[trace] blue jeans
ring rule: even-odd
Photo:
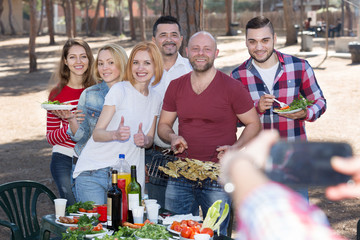
[[[63,154],[55,152],[52,155],[50,166],[51,173],[59,192],[60,196],[60,198],[65,198],[69,201],[67,201],[67,205],[71,205],[75,203],[75,199],[71,186],[71,181],[72,175],[71,177],[72,167],[72,158]]]
[[[208,210],[214,202],[218,200],[222,200],[220,211],[221,215],[224,208],[225,203],[228,203],[230,208],[231,203],[231,199],[229,195],[221,188],[206,186],[201,187],[192,185],[189,181],[180,182],[178,181],[169,180],[167,186],[166,191],[165,204],[165,208],[178,214],[187,214],[191,213],[196,216],[199,215],[199,207],[200,205],[202,210],[204,218],[206,215]],[[227,236],[227,229],[230,219],[230,210],[227,217],[220,227],[220,233]]]
[[[146,183],[145,186],[146,189],[149,197],[149,199],[156,199],[158,204],[160,204],[163,209],[165,206],[165,196],[166,184],[167,184],[166,180],[164,181],[158,180],[160,181]],[[155,155],[161,154],[163,153],[159,152],[152,148],[145,150],[145,164],[149,166],[151,165],[152,160]],[[152,179],[149,180],[152,181]]]
[[[107,191],[111,183],[110,168],[104,168],[98,170],[81,172],[79,176],[75,180],[75,185],[77,200],[82,202],[89,201],[93,201],[97,204],[101,205],[107,203]]]

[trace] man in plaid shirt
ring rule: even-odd
[[[322,115],[326,109],[326,101],[314,75],[314,71],[306,60],[300,59],[274,50],[274,45],[276,42],[276,36],[271,21],[263,16],[251,19],[246,26],[246,45],[251,57],[231,73],[232,77],[240,81],[247,87],[254,102],[257,111],[260,117],[264,129],[277,129],[282,137],[290,141],[299,140],[306,140],[305,121],[314,121]],[[274,113],[272,109],[279,106],[274,100],[274,98],[289,105],[295,99],[299,98],[301,95],[307,99],[315,101],[312,106],[308,106],[306,110],[302,110],[294,113]]]

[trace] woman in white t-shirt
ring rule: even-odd
[[[106,204],[106,193],[111,180],[109,172],[111,167],[116,167],[119,154],[125,154],[126,159],[130,165],[136,165],[137,171],[137,179],[144,190],[145,184],[145,148],[152,146],[155,132],[156,120],[160,111],[161,97],[149,87],[151,79],[154,75],[155,80],[151,85],[155,85],[160,81],[163,71],[163,66],[161,54],[155,44],[151,42],[143,42],[136,45],[133,49],[128,60],[124,81],[114,84],[107,94],[105,98],[104,106],[92,136],[87,143],[80,155],[74,171],[73,177],[76,178],[75,185],[79,201],[93,201],[97,204]]]

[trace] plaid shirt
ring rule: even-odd
[[[237,218],[237,226],[236,239],[239,240],[326,240],[344,239],[331,229],[326,216],[318,207],[310,204],[298,194],[290,190],[286,187],[274,182],[271,182],[256,189],[249,194],[242,203],[236,214]]]
[[[252,58],[250,58],[232,72],[230,76],[241,81],[248,89],[258,112],[264,129],[277,129],[282,138],[286,138],[291,141],[298,140],[306,140],[305,125],[305,121],[314,121],[322,115],[326,109],[326,101],[314,75],[314,71],[306,60],[301,59],[275,51],[274,52],[278,57],[280,64],[275,76],[273,87],[273,94],[276,99],[289,105],[295,98],[299,98],[300,94],[309,100],[314,100],[314,105],[307,107],[307,114],[306,118],[300,120],[298,119],[294,120],[289,118],[282,117],[272,111],[272,108],[267,110],[263,113],[260,113],[258,107],[260,97],[263,95],[263,92],[270,93],[259,73],[252,63]],[[279,107],[278,103],[274,103],[274,107]]]

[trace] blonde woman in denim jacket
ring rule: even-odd
[[[103,107],[105,97],[111,87],[116,83],[123,80],[125,73],[125,69],[128,58],[124,49],[118,45],[114,44],[107,44],[98,50],[97,58],[94,63],[94,75],[100,83],[97,84],[84,90],[80,97],[77,109],[82,111],[84,118],[80,124],[74,115],[69,116],[69,126],[67,133],[73,141],[77,142],[74,149],[73,164],[73,171],[82,150],[91,136],[99,117]],[[74,186],[72,189],[77,201],[78,199]]]

